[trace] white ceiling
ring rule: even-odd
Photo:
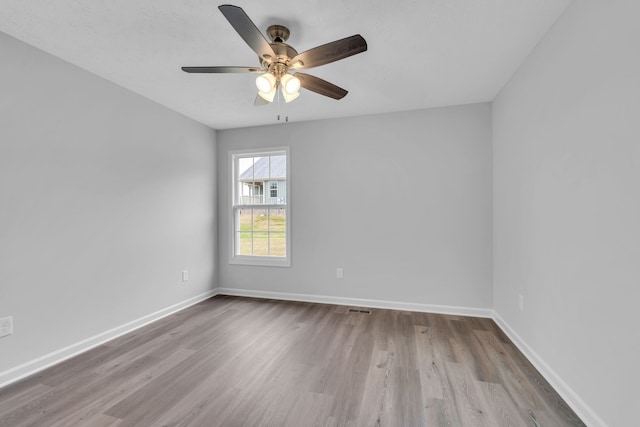
[[[265,1],[229,0],[232,4],[242,7],[263,33],[270,24],[283,24],[292,31],[288,43],[301,52],[321,44],[359,33],[368,42],[368,51],[343,60],[305,71],[349,90],[349,94],[339,101],[303,90],[297,100],[279,109],[293,121],[352,116],[490,101],[494,98],[571,0],[277,0]],[[216,129],[232,128],[277,123],[278,105],[254,107],[256,74],[186,74],[179,67],[213,65],[258,66],[257,58],[216,7],[225,0],[1,0],[0,5],[0,30]]]

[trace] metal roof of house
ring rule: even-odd
[[[268,156],[259,158],[254,164],[253,167],[250,167],[240,174],[239,179],[241,181],[262,181],[270,179],[286,179],[286,156],[282,155],[278,156]]]

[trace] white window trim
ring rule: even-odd
[[[230,182],[232,188],[230,192],[229,227],[229,264],[261,266],[280,267],[291,267],[291,219],[290,150],[289,146],[275,147],[237,150],[229,151],[228,163],[230,166]],[[235,202],[238,196],[238,189],[236,184],[237,167],[236,157],[241,157],[247,155],[251,155],[257,157],[279,154],[286,154],[286,174],[287,178],[285,191],[286,209],[285,240],[286,250],[286,257],[280,257],[236,255],[235,246],[236,242],[235,229]],[[284,205],[260,205],[260,208],[282,208]]]

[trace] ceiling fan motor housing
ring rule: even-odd
[[[289,30],[285,27],[277,25],[273,25],[269,27],[268,32],[274,41],[270,45],[276,55],[276,59],[269,57],[259,58],[262,66],[279,79],[283,75],[287,73],[291,67],[291,59],[297,56],[298,52],[292,47],[284,42],[289,36]],[[278,32],[279,36],[274,36],[276,29]],[[280,37],[283,41],[277,41]]]
[[[279,43],[285,42],[288,40],[290,33],[289,29],[281,25],[272,25],[267,28],[267,32],[272,42],[281,42]]]

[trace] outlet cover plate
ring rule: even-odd
[[[13,321],[12,316],[8,316],[0,319],[0,337],[4,337],[13,334]]]

